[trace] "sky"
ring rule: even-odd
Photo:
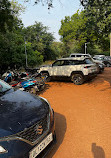
[[[21,14],[20,18],[21,18],[25,27],[32,25],[36,22],[34,21],[41,22],[44,26],[48,26],[49,30],[49,32],[53,33],[54,36],[56,41],[58,41],[60,40],[60,36],[59,36],[58,32],[61,26],[61,20],[65,18],[65,16],[71,16],[75,13],[76,13],[78,9],[81,9],[80,2],[79,0],[53,0],[53,9],[52,7],[49,11],[47,5],[42,6],[42,4],[40,3],[36,5],[33,4],[34,0],[29,0],[32,2],[26,4],[25,2],[26,8],[25,12]],[[19,0],[19,2],[23,3],[23,0]]]

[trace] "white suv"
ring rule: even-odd
[[[98,65],[98,73],[102,72],[104,70],[104,67],[105,67],[104,63],[101,61],[95,58],[96,59],[92,58],[92,56],[90,54],[74,53],[73,54],[70,54],[70,56],[69,57],[73,57],[74,58],[74,57],[87,57],[93,60],[92,61]],[[104,56],[104,55],[100,55],[100,56]],[[99,56],[99,55],[98,55]],[[94,57],[95,57],[95,56]]]
[[[87,57],[91,58],[91,55],[89,54],[75,53],[72,53],[72,55],[71,53],[69,57]]]
[[[74,82],[74,84],[78,85],[82,84],[85,80],[93,77],[97,75],[98,69],[95,63],[89,58],[84,57],[78,58],[74,58],[70,57],[72,58],[64,58],[56,60],[52,65],[48,66],[43,66],[37,71],[40,73],[44,76],[47,76],[48,78],[53,77],[67,77]]]

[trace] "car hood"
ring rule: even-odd
[[[36,97],[32,95],[29,93],[18,90],[14,90],[9,93],[6,94],[1,97],[0,98],[0,137],[6,136],[17,133],[29,127],[47,115],[49,111],[49,107],[48,104],[39,97]]]

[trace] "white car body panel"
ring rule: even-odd
[[[57,66],[50,66],[42,67],[40,68],[39,73],[43,71],[47,71],[48,72],[50,76],[66,76],[70,77],[72,72],[75,71],[80,71],[84,74],[82,75],[88,75],[89,73],[93,73],[97,71],[97,69],[96,65],[92,64],[85,64],[83,65],[71,65]],[[91,66],[91,67],[87,69],[88,68],[83,68],[87,66]]]

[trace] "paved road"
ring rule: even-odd
[[[70,82],[51,82],[47,84],[47,89],[41,96],[47,98],[51,104],[51,105],[55,112],[57,143],[53,149],[47,157],[48,158],[104,158],[111,158],[111,68],[106,68],[104,72],[96,77],[95,79],[90,82],[84,84],[79,86],[75,85]]]

